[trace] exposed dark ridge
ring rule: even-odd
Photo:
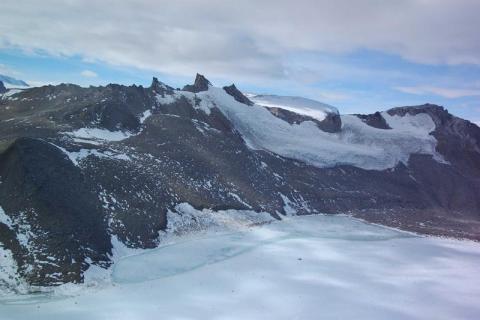
[[[300,114],[284,109],[276,107],[264,107],[268,110],[275,116],[291,124],[299,124],[305,121],[311,121],[315,123],[320,130],[331,133],[339,132],[341,129],[341,118],[338,114],[328,113],[324,120],[320,121],[312,117],[305,115]]]
[[[183,90],[185,91],[189,91],[195,93],[201,92],[203,91],[207,91],[209,86],[211,86],[210,80],[206,79],[203,75],[197,73],[196,76],[195,81],[193,85],[188,85],[184,86]]]
[[[444,121],[452,116],[444,107],[434,104],[426,103],[426,104],[414,106],[405,106],[392,108],[386,111],[390,116],[396,115],[403,116],[407,114],[414,115],[421,113],[426,113],[430,115],[437,126],[442,124]]]
[[[158,80],[158,78],[154,77],[153,76],[152,82],[150,88],[158,94],[162,95],[163,98],[165,94],[172,94],[174,93],[174,89],[171,87]]]
[[[235,84],[233,84],[229,86],[224,86],[223,89],[237,101],[244,104],[251,106],[254,104],[251,100],[246,97],[243,93],[236,88]]]
[[[6,87],[5,87],[3,82],[1,80],[0,82],[0,94],[7,92],[7,91]]]
[[[79,168],[74,165],[60,149],[50,143],[37,139],[19,138],[7,150],[0,155],[0,175],[2,179],[0,186],[0,197],[4,209],[12,218],[21,219],[32,227],[31,231],[35,236],[29,241],[29,245],[37,249],[34,257],[30,255],[25,259],[30,259],[33,270],[20,270],[30,283],[37,284],[71,282],[78,282],[83,279],[79,270],[86,271],[87,265],[84,260],[89,258],[96,263],[108,263],[108,254],[111,254],[111,244],[103,211],[97,196],[82,174]],[[49,257],[55,257],[56,264],[45,264]],[[61,276],[55,279],[45,275],[59,272]]]
[[[425,105],[398,107],[386,111],[391,115],[398,115],[403,116],[407,114],[414,115],[422,113],[428,114],[432,119],[436,127],[432,134],[437,140],[437,145],[436,150],[448,161],[462,172],[468,172],[474,175],[480,174],[480,128],[474,124],[468,121],[452,115],[444,107],[433,104],[423,104]]]
[[[372,127],[380,129],[391,129],[391,128],[383,117],[380,112],[378,112],[378,111],[373,114],[364,115],[362,114],[356,114],[354,115],[361,119],[364,123]]]

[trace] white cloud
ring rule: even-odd
[[[480,89],[472,89],[454,88],[450,88],[431,86],[400,86],[394,88],[397,90],[406,93],[417,95],[434,94],[446,98],[456,98],[476,96],[480,96]]]
[[[90,78],[94,78],[98,77],[98,74],[90,70],[83,70],[80,74],[84,77]]]
[[[200,1],[191,0],[179,1],[127,0],[123,1],[63,0],[28,1],[2,0],[0,7],[0,47],[18,47],[28,50],[40,49],[53,55],[79,56],[88,61],[99,61],[141,68],[178,75],[190,75],[197,71],[218,77],[261,77],[273,79],[288,77],[284,56],[302,52],[342,53],[365,48],[396,54],[415,62],[452,64],[467,63],[480,64],[480,44],[478,40],[480,1],[472,0],[409,0],[403,1],[351,0],[305,0],[289,1],[285,0],[243,1],[224,0]]]

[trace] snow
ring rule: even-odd
[[[8,83],[4,82],[4,84],[5,88],[10,89],[21,89],[23,90],[31,88],[30,86],[18,85]]]
[[[0,300],[3,296],[7,296],[13,292],[17,291],[21,288],[17,288],[19,281],[17,274],[17,265],[12,253],[9,249],[5,248],[0,241]],[[0,308],[1,311],[1,305]]]
[[[134,135],[132,133],[124,131],[110,131],[106,129],[96,128],[81,128],[71,132],[61,132],[64,134],[69,136],[73,138],[87,139],[91,140],[95,140],[112,141],[112,142],[124,140]]]
[[[201,92],[196,95],[202,100],[200,104],[205,108],[218,107],[233,124],[240,133],[248,147],[255,149],[266,150],[288,158],[296,159],[318,167],[332,167],[338,165],[350,165],[365,169],[376,170],[383,170],[395,167],[400,162],[407,163],[411,153],[418,153],[432,155],[437,161],[444,162],[441,156],[435,151],[436,140],[430,133],[436,128],[433,120],[426,114],[408,115],[402,118],[384,114],[386,121],[394,129],[390,130],[379,129],[369,126],[353,115],[341,115],[342,129],[339,133],[328,133],[321,130],[312,121],[305,121],[300,124],[291,124],[274,116],[266,109],[259,105],[247,106],[236,101],[221,88],[210,87],[208,91]]]
[[[280,193],[280,195],[284,203],[283,209],[287,216],[291,216],[295,215],[297,211],[296,210],[294,207],[294,203],[286,196]]]
[[[158,102],[161,106],[162,104],[164,105],[173,103],[183,95],[176,92],[172,93],[174,94],[164,94],[163,96],[159,94],[156,95],[157,104]],[[183,93],[185,93],[184,91]]]
[[[27,287],[23,280],[18,277],[18,267],[16,261],[14,260],[12,252],[4,246],[4,244],[0,241],[0,298],[7,295],[14,293],[25,293]],[[5,224],[8,228],[13,230],[13,223],[12,219],[8,216],[6,214],[2,207],[0,205],[0,223]]]
[[[32,295],[24,300],[0,300],[0,318],[9,320],[32,319],[139,319],[344,319],[479,319],[480,279],[477,274],[480,261],[480,245],[474,242],[435,238],[424,238],[382,227],[366,224],[346,216],[327,216],[317,215],[291,218],[238,232],[203,234],[197,238],[174,243],[152,250],[144,250],[124,256],[117,261],[111,276],[112,284],[77,292],[71,287],[63,286],[62,290],[72,293],[63,297],[56,295]]]
[[[17,98],[13,98],[14,95],[23,91],[22,89],[9,89],[8,91],[0,95],[0,97],[5,98],[12,100],[14,100]]]
[[[13,228],[13,223],[10,217],[7,215],[6,214],[2,207],[0,205],[0,223],[2,223],[4,224],[11,229]]]
[[[144,111],[140,117],[139,120],[142,125],[146,120],[146,119],[152,115],[152,113],[150,109],[149,109],[145,111]]]
[[[116,152],[108,150],[86,149],[81,149],[78,151],[69,151],[63,148],[52,143],[49,143],[61,150],[69,159],[74,165],[79,166],[79,162],[84,159],[90,156],[95,156],[99,158],[104,158],[120,160],[126,161],[130,161],[131,159],[127,154],[123,153]]]
[[[267,212],[257,212],[250,210],[236,210],[232,209],[215,211],[216,210],[208,209],[199,210],[187,203],[181,203],[176,205],[173,211],[167,211],[167,234],[163,236],[162,243],[171,235],[184,235],[204,231],[214,232],[238,230],[254,225],[270,222],[275,219]],[[246,202],[245,205],[249,206]]]
[[[288,96],[266,95],[255,95],[249,94],[248,97],[251,101],[259,105],[284,109],[290,111],[303,115],[309,116],[322,122],[329,113],[339,114],[338,110],[334,107],[317,101],[305,98]]]

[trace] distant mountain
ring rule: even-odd
[[[8,91],[8,89],[7,89],[2,81],[0,81],[0,94],[2,94]]]
[[[84,272],[93,265],[107,268],[113,263],[112,250],[119,245],[135,248],[155,248],[171,233],[180,234],[224,225],[255,224],[292,215],[345,213],[371,221],[421,233],[480,239],[480,128],[468,121],[455,117],[442,107],[430,104],[395,108],[368,115],[341,115],[336,108],[311,100],[295,97],[245,95],[233,85],[223,88],[215,87],[203,76],[197,75],[195,83],[178,91],[154,78],[150,87],[117,85],[83,88],[77,85],[65,84],[10,91],[0,96],[0,244],[12,275],[0,279],[14,289],[21,279],[30,285],[56,285],[67,282],[82,282]]]
[[[25,87],[29,87],[29,86],[25,81],[16,79],[15,78],[0,74],[0,81],[3,82],[4,86],[8,88],[15,88],[19,87],[23,88]]]

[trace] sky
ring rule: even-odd
[[[480,124],[480,18],[480,0],[304,0],[289,1],[277,0],[213,0],[209,1],[191,0],[164,1],[160,0],[61,0],[1,0],[0,5],[0,73],[24,80],[34,85],[74,83],[86,86],[113,83],[149,85],[153,76],[177,88],[192,82],[196,72],[204,74],[216,86],[234,83],[244,92],[303,96],[336,106],[343,113],[367,113],[396,106],[422,104],[428,102],[445,106],[451,113]]]

